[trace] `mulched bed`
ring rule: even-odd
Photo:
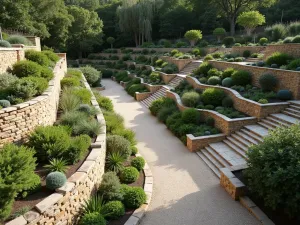
[[[134,209],[126,209],[125,215],[121,217],[117,220],[112,220],[108,221],[108,224],[111,225],[124,225],[129,218],[133,213],[136,210]],[[143,170],[141,170],[139,178],[133,183],[127,185],[135,187],[139,187],[143,188],[144,187],[145,177]],[[136,156],[131,156],[129,161],[135,157]],[[126,166],[130,164],[128,161],[127,163],[125,163]]]
[[[291,218],[286,214],[284,213],[284,209],[282,208],[275,210],[273,210],[265,205],[263,199],[255,194],[250,192],[248,189],[247,191],[249,197],[265,214],[277,225],[299,225],[300,223],[300,216],[297,217],[299,218]],[[234,175],[239,179],[245,184],[247,183],[247,181],[243,175],[242,170],[238,171],[236,171],[235,170]]]
[[[30,209],[32,208],[38,203],[53,193],[54,193],[54,191],[47,189],[45,185],[46,185],[45,179],[47,174],[48,174],[47,170],[42,166],[44,165],[38,165],[35,171],[35,173],[39,175],[41,178],[41,182],[42,186],[40,191],[36,193],[30,195],[23,199],[16,199],[13,205],[12,214],[18,210],[24,207],[29,207]],[[68,166],[68,169],[65,175],[68,178],[75,173],[78,169],[83,163],[88,155],[90,151],[88,151],[83,159],[76,163],[76,164]]]

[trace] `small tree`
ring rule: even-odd
[[[244,27],[247,33],[247,35],[251,35],[251,33],[256,27],[265,23],[265,16],[261,14],[257,11],[250,11],[248,12],[244,12],[238,16],[237,21],[238,24]]]
[[[108,37],[106,41],[107,41],[107,44],[108,42],[111,46],[112,49],[113,47],[113,43],[115,42],[115,38],[112,37]]]
[[[186,32],[184,36],[184,37],[190,41],[191,46],[194,46],[195,44],[198,40],[202,39],[202,32],[199,30],[190,30]]]
[[[219,44],[221,41],[221,37],[225,35],[226,34],[226,30],[223,28],[216,28],[213,32],[213,36],[214,34],[217,38]]]

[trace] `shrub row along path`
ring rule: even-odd
[[[168,130],[164,124],[158,122],[156,117],[152,116],[146,108],[129,96],[121,86],[113,81],[109,80],[102,80],[107,90],[100,92],[105,96],[109,97],[113,102],[116,112],[124,117],[126,127],[135,131],[138,144],[137,146],[141,155],[146,159],[152,171],[154,179],[154,184],[152,200],[147,212],[141,223],[143,225],[250,225],[256,225],[260,224],[240,203],[233,200],[231,198],[219,184],[219,180],[198,156],[194,153],[190,153],[184,145]]]

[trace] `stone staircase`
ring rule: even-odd
[[[272,114],[258,122],[257,124],[244,126],[243,128],[227,137],[223,141],[215,143],[210,144],[206,147],[197,152],[196,152],[203,160],[213,171],[220,178],[220,170],[221,168],[246,164],[247,158],[246,152],[248,151],[249,146],[254,145],[261,143],[270,130],[274,129],[280,126],[289,126],[296,123],[300,122],[300,101],[291,101],[289,107],[282,111],[282,113],[278,113]]]
[[[169,89],[163,86],[164,87],[162,87],[158,90],[152,94],[147,98],[141,101],[142,104],[148,108],[150,107],[152,102],[162,97],[166,96],[167,89],[168,91]]]
[[[176,88],[185,78],[181,76],[177,76],[171,80],[167,85],[168,86],[172,88]]]
[[[203,61],[192,61],[192,62],[186,65],[179,73],[179,74],[188,75],[192,73],[193,71],[194,70],[199,67],[202,62]]]

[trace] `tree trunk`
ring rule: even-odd
[[[135,42],[137,48],[138,46],[138,38],[136,33],[134,34],[135,38]]]
[[[217,36],[217,39],[218,43],[221,43],[221,37],[219,36]]]
[[[231,36],[234,36],[235,34],[235,18],[233,17],[234,18],[230,18],[230,32]]]

